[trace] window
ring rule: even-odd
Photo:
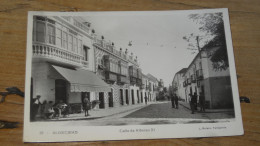
[[[47,33],[48,31],[47,35],[48,39],[48,43],[53,44],[55,44],[55,27],[49,24],[47,26]]]
[[[43,42],[45,42],[45,23],[43,22],[37,21],[36,24],[36,41]]]
[[[78,53],[80,53],[81,55],[82,51],[82,40],[78,40]]]
[[[67,49],[67,40],[68,36],[66,32],[63,31],[62,36],[62,47],[66,49]]]
[[[86,46],[83,46],[83,56],[85,59],[85,61],[88,61],[88,49],[90,49]]]
[[[73,52],[76,52],[77,54],[78,50],[78,39],[75,37],[73,37]]]
[[[68,50],[73,50],[72,46],[73,48],[72,44],[73,46],[72,42],[73,43],[72,41],[74,40],[72,40],[73,38],[71,34],[69,34],[68,39]]]
[[[57,28],[56,31],[56,45],[60,47],[61,47],[62,41],[62,37],[61,39],[62,33],[61,35],[62,31],[61,30]]]

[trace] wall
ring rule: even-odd
[[[33,87],[33,97],[34,99],[37,95],[41,95],[41,97],[40,101],[42,102],[45,100],[50,101],[55,101],[55,80],[51,78],[50,79],[49,73],[50,75],[50,68],[49,64],[48,64],[44,62],[33,62],[32,65],[32,69]]]

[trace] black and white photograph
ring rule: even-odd
[[[135,139],[175,138],[184,137],[204,137],[238,135],[243,133],[236,74],[230,28],[227,9],[208,9],[206,10],[172,11],[112,12],[29,12],[28,19],[26,82],[24,141],[30,142],[81,141],[106,140]]]

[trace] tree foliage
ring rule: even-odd
[[[228,60],[226,43],[224,26],[223,15],[222,13],[206,13],[204,14],[193,14],[189,15],[189,19],[193,20],[195,22],[200,24],[202,26],[198,29],[206,34],[204,35],[206,36],[210,36],[213,38],[212,39],[205,43],[205,45],[200,49],[202,50],[206,50],[214,47],[218,47],[218,48],[215,52],[211,54],[210,58],[213,63],[213,68],[216,70],[224,70],[228,68],[229,66]],[[188,37],[183,37],[184,40],[190,41],[191,36],[195,36],[192,34]]]

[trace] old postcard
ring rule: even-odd
[[[26,87],[24,125],[24,142],[53,142],[76,141],[119,140],[200,137],[207,137],[241,135],[244,133],[243,129],[239,99],[236,73],[228,13],[228,9],[208,9],[204,10],[161,11],[93,12],[28,12],[27,54],[26,67]]]

